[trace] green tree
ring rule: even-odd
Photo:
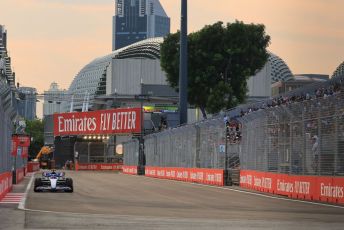
[[[266,49],[270,41],[270,37],[266,34],[264,25],[258,24],[245,24],[242,22],[237,21],[234,23],[228,23],[224,26],[222,22],[218,22],[212,25],[208,25],[199,31],[192,33],[188,35],[188,102],[200,108],[206,119],[206,112],[212,113],[216,113],[222,110],[231,108],[245,101],[247,90],[247,79],[263,67],[267,60],[268,56]],[[161,46],[161,67],[167,74],[167,80],[171,86],[178,91],[179,77],[179,32],[167,36]]]
[[[31,136],[31,141],[32,139],[29,149],[29,156],[31,157],[35,157],[40,150],[41,148],[44,144],[44,123],[43,121],[39,119],[36,119],[31,121],[27,120],[26,121],[26,125],[25,132],[29,135]]]

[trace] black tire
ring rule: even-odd
[[[72,193],[74,191],[73,186],[73,182],[72,178],[66,178],[66,186],[70,187],[72,189],[70,190],[65,191],[68,192]]]
[[[34,185],[34,192],[38,192],[41,191],[36,188],[42,185],[42,183],[41,178],[35,178]]]

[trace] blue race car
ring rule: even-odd
[[[65,178],[65,173],[63,172],[57,172],[53,170],[49,172],[44,172],[42,173],[42,177],[38,178],[35,179],[34,184],[34,192],[51,191],[53,192],[58,191],[73,192],[73,182],[72,178]]]

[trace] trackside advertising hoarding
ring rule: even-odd
[[[54,114],[54,136],[75,135],[113,134],[117,134],[119,133],[123,134],[128,133],[139,133],[141,130],[141,108],[120,108],[122,109],[103,110],[88,112],[80,112],[68,113]]]
[[[163,179],[177,180],[181,181],[198,183],[212,185],[220,186],[224,186],[224,169],[216,169],[194,168],[179,168],[159,167],[145,166],[145,176],[149,177],[153,177]]]
[[[12,186],[12,173],[10,172],[6,172],[4,173],[0,173],[0,200],[11,190]]]
[[[125,174],[137,175],[138,173],[138,166],[131,166],[123,165],[122,168],[122,172]]]
[[[318,201],[330,203],[344,204],[344,177],[318,176],[305,176],[281,174],[246,170],[241,170],[240,175],[240,186],[244,188],[255,190],[263,192],[287,196],[291,198],[314,201]]]
[[[24,178],[25,170],[24,166],[23,168],[20,168],[16,170],[16,184],[20,183]]]
[[[122,164],[120,163],[88,163],[85,164],[81,163],[83,164],[78,164],[78,170],[94,170],[98,171],[107,170],[119,171],[122,170]]]

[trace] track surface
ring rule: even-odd
[[[30,211],[25,211],[24,218],[24,228],[31,229],[313,229],[343,229],[344,223],[344,209],[320,206],[312,204],[295,202],[288,200],[280,200],[211,187],[206,187],[193,184],[111,173],[93,172],[67,172],[67,176],[71,176],[74,181],[75,193],[34,193],[31,187],[25,206]],[[42,210],[51,212],[39,212],[30,210]]]

